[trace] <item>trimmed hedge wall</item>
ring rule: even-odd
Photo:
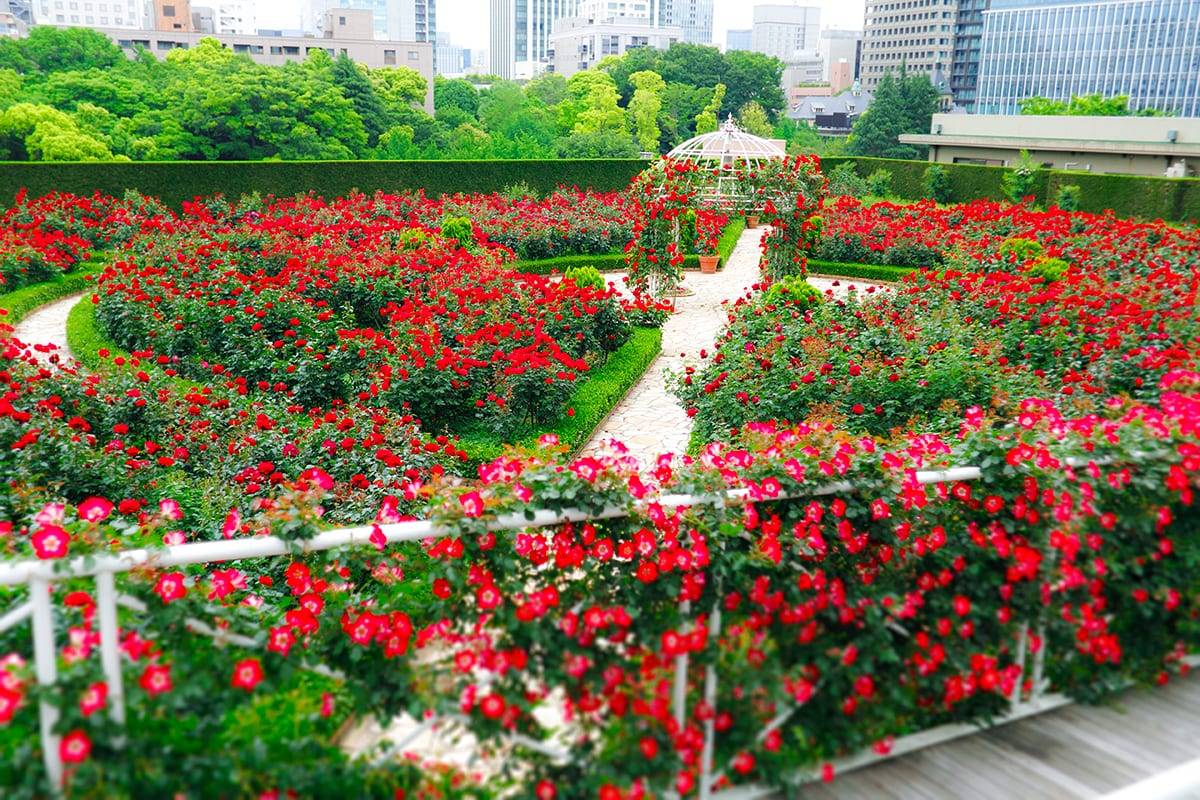
[[[1063,185],[1078,185],[1082,188],[1081,211],[1100,212],[1111,209],[1119,216],[1182,221],[1200,220],[1200,180],[1053,170],[1042,170],[1034,193],[1037,204],[1045,205],[1053,200],[1058,188]],[[822,169],[827,174],[840,164],[848,161],[855,162],[857,174],[865,178],[880,168],[893,172],[891,194],[908,201],[924,197],[924,172],[932,162],[850,157],[830,157],[822,160]],[[965,202],[978,198],[1005,199],[1002,184],[1007,168],[977,165],[943,163],[950,182],[953,202]]]
[[[561,159],[547,160],[407,161],[113,162],[0,162],[0,206],[10,204],[21,187],[37,197],[55,190],[85,195],[98,191],[119,197],[131,187],[176,207],[195,197],[217,193],[234,196],[256,191],[263,195],[289,196],[312,191],[327,197],[341,196],[354,189],[369,193],[378,190],[395,191],[424,189],[429,196],[460,192],[492,192],[522,181],[543,193],[562,185],[605,191],[624,189],[650,162],[642,159]]]
[[[810,275],[817,275],[855,278],[872,281],[885,281],[896,282],[900,281],[907,275],[915,271],[913,268],[894,266],[855,263],[833,262],[809,259],[807,263],[807,270]]]

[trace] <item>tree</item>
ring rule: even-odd
[[[786,107],[786,101],[781,88],[781,80],[784,64],[775,57],[751,51],[733,51],[725,55],[726,69],[721,81],[727,86],[727,93],[722,110],[726,113],[732,113],[749,102],[756,101],[771,118]]]
[[[580,132],[574,133],[558,142],[558,156],[565,158],[632,158],[638,155],[637,147],[633,140],[626,132],[609,129],[590,132]]]
[[[904,117],[904,125],[902,133],[927,133],[931,130],[932,116],[938,110],[939,92],[926,75],[922,74],[907,75],[902,67],[898,85]],[[913,148],[918,157],[925,156],[925,148]]]
[[[397,125],[381,135],[375,151],[375,158],[382,159],[408,160],[419,159],[423,156],[421,150],[414,142],[414,133],[412,127],[405,125]]]
[[[61,109],[72,109],[82,103],[88,103],[99,106],[120,117],[131,117],[149,108],[154,100],[152,90],[134,77],[121,70],[92,68],[88,70],[55,72],[39,83],[40,96],[48,103]]]
[[[527,98],[539,102],[549,108],[553,108],[567,99],[569,94],[566,78],[560,74],[547,72],[541,75],[526,84],[525,93]]]
[[[668,148],[692,136],[695,128],[695,119],[710,99],[713,90],[702,87],[694,87],[683,83],[675,82],[667,84],[662,96],[663,108],[661,113],[664,118],[660,124]]]
[[[1035,194],[1041,171],[1041,167],[1031,156],[1028,151],[1022,150],[1013,168],[1002,176],[1002,186],[1006,196],[1012,203],[1021,203],[1025,198]]]
[[[657,152],[659,145],[660,131],[658,123],[658,116],[662,106],[662,94],[666,86],[665,82],[658,73],[646,70],[635,73],[629,79],[636,89],[628,105],[628,111],[633,123],[636,140],[644,152]]]
[[[718,127],[718,113],[724,101],[726,90],[725,85],[720,83],[715,86],[709,101],[695,118],[695,131],[697,135],[716,131]]]
[[[480,103],[479,91],[468,81],[461,79],[447,79],[437,75],[434,84],[434,101],[435,115],[446,109],[458,109],[473,119],[477,119]]]
[[[93,68],[109,68],[125,60],[124,54],[119,47],[103,34],[88,28],[60,28],[44,25],[38,25],[30,29],[28,38],[20,44],[27,59],[41,72],[48,73],[63,70],[77,70]]]
[[[13,69],[0,67],[0,108],[3,108],[16,102],[21,90],[22,82],[20,75]]]
[[[417,71],[407,67],[386,67],[369,70],[369,77],[382,101],[392,110],[407,106],[423,105],[427,94],[427,83],[424,77]]]
[[[574,119],[570,133],[595,133],[606,131],[626,132],[626,117],[618,103],[619,97],[614,80],[606,73],[596,70],[587,70],[573,74],[567,83],[571,99],[562,105],[570,107]]]
[[[1020,101],[1019,106],[1021,115],[1036,115],[1057,116],[1061,115],[1084,116],[1128,116],[1136,114],[1138,116],[1170,116],[1172,112],[1148,108],[1133,112],[1129,107],[1129,95],[1120,95],[1105,97],[1098,93],[1083,95],[1073,95],[1068,103],[1039,96],[1033,96]]]
[[[917,85],[902,90],[901,82],[915,79],[904,75],[898,80],[892,72],[888,70],[881,79],[869,109],[855,122],[847,147],[848,154],[852,155],[891,158],[911,159],[920,157],[918,149],[900,142],[898,137],[904,133],[927,132],[933,109],[927,87],[932,88],[927,78],[920,76]]]
[[[755,101],[750,101],[742,106],[737,113],[739,123],[743,130],[756,136],[767,138],[773,136],[773,129],[762,106]]]
[[[772,133],[773,138],[785,140],[788,154],[817,153],[822,153],[826,146],[821,137],[813,128],[806,124],[799,123],[787,116],[781,116],[775,125]]]
[[[1021,115],[1047,115],[1054,116],[1068,114],[1068,108],[1067,103],[1040,96],[1033,96],[1019,101],[1019,110]]]
[[[331,71],[331,80],[339,89],[343,97],[349,100],[361,120],[367,135],[367,142],[371,147],[376,144],[380,135],[390,127],[389,114],[369,78],[366,70],[343,53],[334,61]]]

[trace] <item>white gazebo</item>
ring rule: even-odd
[[[746,190],[740,179],[732,173],[736,170],[754,170],[767,161],[785,158],[786,152],[782,141],[765,139],[742,131],[730,116],[716,131],[695,136],[675,147],[667,156],[671,159],[690,162],[701,168],[697,175],[697,199],[702,203],[724,206],[739,203],[746,195]]]

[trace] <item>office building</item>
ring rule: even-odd
[[[983,27],[983,12],[989,8],[992,0],[959,0],[954,31],[954,44],[949,81],[949,88],[955,105],[969,112],[974,112],[976,103],[980,64],[980,51]]]
[[[784,5],[760,5],[754,7],[751,40],[751,50],[778,58],[789,64],[797,54],[817,52],[819,46],[820,18],[820,9],[815,7]]]
[[[224,34],[253,35],[257,30],[255,14],[255,5],[253,0],[220,0],[212,4],[214,19],[214,29],[217,34]]]
[[[963,114],[934,114],[930,134],[906,134],[899,136],[902,142],[929,147],[929,161],[1000,166],[1011,166],[1025,150],[1038,163],[1047,168],[1117,174],[1195,177],[1200,171],[1200,119],[1145,117],[1102,117]]]
[[[549,38],[549,68],[554,72],[568,77],[579,71],[594,67],[602,59],[611,55],[619,56],[631,49],[649,47],[664,49],[683,39],[683,30],[677,27],[652,26],[646,18],[614,18],[598,22],[582,17],[570,17],[556,22],[554,31]]]
[[[111,0],[105,3],[87,3],[76,0],[34,0],[33,11],[34,23],[62,26],[105,27],[131,29],[145,29],[153,26],[148,11],[152,8],[142,0]]]
[[[959,0],[867,0],[864,24],[860,76],[864,88],[872,92],[887,71],[897,71],[903,66],[907,72],[927,75],[935,86],[945,93],[949,93],[949,75],[953,56],[954,30]]]
[[[8,13],[12,25],[19,24],[26,28],[34,24],[33,0],[0,0],[0,14]]]
[[[437,74],[447,76],[459,76],[464,74],[470,65],[470,51],[459,46],[452,44],[449,34],[445,32],[438,32],[435,50],[435,64]]]
[[[371,11],[375,38],[396,41],[436,42],[437,29],[436,20],[436,0],[304,0],[301,13],[301,30],[312,35],[324,35],[323,25],[328,11],[341,8]]]
[[[696,44],[711,45],[713,29],[713,0],[654,0],[658,7],[656,12],[652,12],[652,17],[656,18],[660,26],[675,27],[682,29],[685,42]]]
[[[1021,100],[1034,95],[1068,102],[1072,95],[1098,93],[1106,96],[1129,95],[1131,108],[1168,111],[1184,117],[1200,116],[1200,3],[1195,0],[1094,0],[1087,2],[1056,0],[992,0],[989,10],[984,11],[976,108],[982,114],[1016,114]]]
[[[578,16],[579,0],[490,0],[490,54],[492,72],[505,79],[529,78],[546,69],[549,63],[549,38],[558,19]]]
[[[846,88],[859,76],[862,42],[862,31],[827,29],[820,33],[818,48],[824,59],[824,80],[832,82],[834,75],[834,65],[845,64],[837,71],[841,76],[848,71],[850,79],[840,88]]]
[[[192,6],[192,32],[205,33],[215,33],[215,18],[213,9],[209,7]]]
[[[174,31],[193,32],[192,12],[189,0],[154,0],[153,6],[154,22],[155,29],[161,31]]]
[[[731,29],[727,31],[726,40],[726,52],[737,51],[747,51],[751,50],[752,36],[752,29]]]
[[[235,53],[247,56],[257,63],[273,66],[302,61],[314,50],[323,50],[333,58],[343,54],[369,68],[392,67],[407,67],[418,71],[426,81],[427,89],[423,107],[429,113],[433,113],[434,52],[431,43],[380,40],[371,37],[373,31],[370,19],[356,20],[344,10],[329,13],[334,18],[328,21],[328,33],[321,37],[305,36],[273,36],[149,30],[133,31],[126,29],[97,27],[98,31],[107,36],[133,58],[141,48],[161,58],[173,50],[195,47],[202,38],[214,38]],[[339,27],[351,38],[336,38],[331,34]],[[345,16],[345,24],[339,20]]]

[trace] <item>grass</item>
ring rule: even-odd
[[[556,434],[562,443],[575,452],[583,445],[602,421],[644,373],[661,349],[662,331],[657,328],[634,328],[630,338],[597,369],[589,373],[575,390],[567,404],[574,412],[573,416],[564,416],[552,426],[524,431],[514,436],[502,436],[488,432],[472,432],[461,435],[459,445],[474,463],[488,462],[502,455],[507,440],[520,447],[534,447],[539,437],[546,433]]]
[[[102,270],[108,265],[108,258],[95,255],[90,259],[77,265],[75,269],[54,279],[33,284],[0,295],[0,308],[8,313],[2,318],[5,323],[15,325],[35,309],[59,299],[84,290],[93,283],[89,278]]]
[[[559,256],[554,258],[531,260],[520,260],[511,264],[511,268],[519,272],[543,275],[563,272],[570,267],[581,266],[591,266],[602,272],[616,272],[625,270],[625,253],[622,251],[600,254]],[[717,252],[720,257],[718,269],[722,269],[728,261],[737,242],[745,228],[745,219],[737,217],[730,220],[723,230],[717,244]],[[699,270],[699,255],[692,254],[685,257],[683,266],[685,270]]]
[[[866,280],[887,281],[897,282],[902,280],[905,276],[915,271],[913,268],[855,263],[831,262],[812,259],[808,259],[808,270],[809,274],[857,278]]]

